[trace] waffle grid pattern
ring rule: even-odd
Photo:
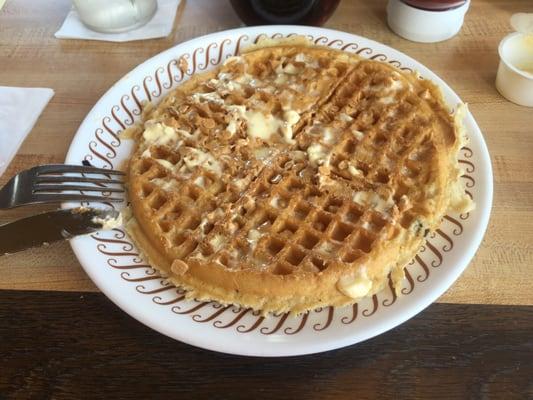
[[[425,86],[380,62],[356,59],[340,53],[317,52],[311,63],[299,54],[301,49],[281,48],[250,55],[227,63],[215,72],[184,84],[169,96],[145,118],[175,128],[179,137],[163,143],[151,143],[140,138],[136,152],[130,163],[132,191],[139,199],[136,213],[143,227],[169,260],[218,265],[231,271],[252,270],[276,276],[320,274],[332,267],[360,265],[375,257],[373,253],[404,230],[409,230],[419,218],[432,218],[437,211],[426,204],[427,190],[441,173],[435,165],[441,151],[442,140],[437,137],[440,113],[435,113],[435,102],[424,100],[432,95]],[[276,132],[268,138],[250,134],[253,116],[246,114],[251,110],[260,111],[263,125],[277,123]],[[289,105],[299,114],[287,138],[287,121],[282,122]],[[190,168],[191,155],[199,150],[205,160]],[[265,118],[270,115],[275,116],[274,123]]]

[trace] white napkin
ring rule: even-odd
[[[0,176],[2,175],[24,140],[33,127],[39,116],[47,104],[54,94],[53,89],[43,88],[28,88],[6,87],[0,86]]]
[[[91,30],[80,21],[77,11],[73,8],[68,14],[60,29],[55,33],[55,37],[61,39],[80,39],[95,40],[117,42],[123,42],[163,37],[168,36],[172,30],[177,8],[181,0],[158,0],[158,8],[152,19],[144,25],[136,29],[130,31],[119,33],[102,33]]]

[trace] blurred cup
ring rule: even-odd
[[[147,23],[154,15],[157,9],[157,0],[72,0],[80,19],[86,26],[92,30],[105,33],[116,33],[123,32],[137,28]]]

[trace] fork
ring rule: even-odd
[[[8,209],[31,204],[73,201],[91,201],[110,202],[123,201],[123,197],[108,197],[103,193],[124,193],[124,187],[106,187],[105,184],[123,184],[122,180],[113,177],[125,175],[120,171],[87,166],[56,164],[51,164],[36,167],[23,171],[11,178],[4,187],[0,188],[0,209]],[[70,173],[87,174],[92,175],[97,174],[106,176],[106,178],[65,175]],[[87,195],[82,192],[101,192],[101,195]],[[82,193],[63,193],[66,191],[79,191]]]

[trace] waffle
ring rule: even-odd
[[[436,86],[414,74],[405,73],[388,64],[364,59],[341,51],[294,42],[269,42],[227,60],[214,71],[197,75],[170,93],[160,104],[145,111],[142,125],[132,134],[137,144],[129,163],[128,188],[133,217],[127,224],[127,231],[151,264],[177,285],[186,288],[190,297],[249,307],[264,312],[304,312],[315,307],[348,305],[382,290],[390,275],[396,287],[403,276],[403,269],[449,209],[465,211],[472,207],[460,183],[456,156],[462,141],[460,126],[449,113]]]

